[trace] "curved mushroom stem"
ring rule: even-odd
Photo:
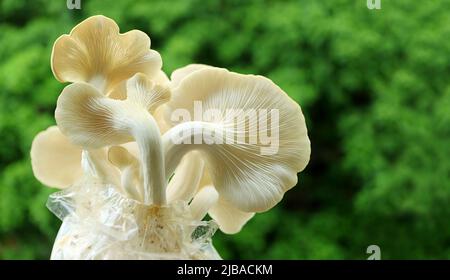
[[[138,113],[131,127],[131,133],[137,142],[140,152],[140,158],[142,166],[142,170],[144,193],[144,203],[149,204],[162,205],[166,204],[166,182],[164,166],[164,159],[162,141],[158,126],[151,114],[146,111],[139,112],[140,110],[134,113]]]
[[[192,121],[179,124],[172,128],[163,135],[163,140],[165,159],[166,160],[165,171],[166,176],[170,177],[181,160],[186,153],[192,150],[208,147],[203,144],[214,143],[215,139],[224,139],[225,130],[222,126],[212,123],[197,121]],[[210,133],[214,131],[214,136]]]

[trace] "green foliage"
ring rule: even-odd
[[[296,0],[277,1],[125,0],[116,1],[82,0],[82,10],[67,10],[64,1],[30,1],[2,0],[0,6],[0,258],[48,258],[59,223],[45,207],[46,198],[52,191],[39,184],[32,176],[28,154],[33,135],[55,122],[52,117],[56,99],[63,87],[52,76],[49,61],[53,41],[83,19],[95,13],[113,17],[124,31],[136,28],[146,32],[152,37],[152,47],[161,52],[166,73],[190,63],[204,63],[228,68],[235,71],[265,75],[271,78],[295,100],[301,104],[306,117],[312,144],[312,159],[306,170],[299,175],[299,186],[288,192],[283,202],[270,212],[259,214],[237,235],[215,234],[215,245],[225,258],[328,259],[365,259],[367,246],[374,244],[380,245],[383,259],[450,258],[450,158],[450,84],[448,80],[450,72],[450,18],[448,14],[450,1],[422,1],[420,5],[408,0],[382,1],[382,10],[367,10],[365,0],[338,0],[334,1]]]

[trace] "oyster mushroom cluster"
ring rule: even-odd
[[[162,70],[162,60],[159,53],[151,49],[150,39],[144,32],[134,30],[121,34],[116,23],[105,16],[93,16],[78,24],[69,34],[59,37],[54,44],[51,59],[52,72],[59,82],[70,82],[59,95],[55,112],[56,125],[41,132],[34,139],[31,151],[32,166],[35,177],[46,186],[63,189],[51,195],[47,205],[63,222],[55,241],[51,259],[220,259],[212,244],[211,238],[217,228],[228,234],[237,233],[255,213],[269,210],[281,200],[285,192],[297,184],[297,173],[306,168],[310,155],[310,144],[304,119],[300,106],[270,80],[261,76],[234,73],[222,68],[194,64],[175,70],[169,79]],[[205,220],[207,214],[213,219]]]

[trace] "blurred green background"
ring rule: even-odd
[[[169,74],[175,69],[190,63],[205,63],[239,72],[267,75],[301,105],[306,118],[312,145],[312,159],[306,170],[299,175],[299,185],[287,193],[283,202],[267,213],[259,214],[237,235],[215,234],[214,243],[225,259],[367,259],[366,248],[373,243],[381,247],[381,259],[450,259],[450,1],[382,0],[382,10],[368,10],[365,0],[292,0],[288,1],[144,0],[81,0],[82,10],[68,10],[65,1],[36,0],[32,1],[0,0],[0,259],[48,259],[60,222],[45,207],[47,196],[54,191],[41,185],[32,175],[29,156],[31,141],[38,132],[55,123],[53,116],[57,97],[64,86],[53,78],[49,63],[52,44],[56,38],[90,15],[103,14],[116,20],[122,31],[141,29],[150,35],[153,48],[162,54],[165,72]]]

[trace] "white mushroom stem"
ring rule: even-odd
[[[184,155],[189,151],[206,147],[205,143],[214,143],[213,137],[219,138],[223,138],[223,128],[216,124],[198,121],[192,121],[179,124],[175,126],[165,133],[162,138],[163,138],[164,149],[166,164],[165,173],[168,179],[172,175]],[[213,136],[209,133],[205,133],[205,131],[215,131],[216,134]],[[197,142],[201,139],[199,143]]]
[[[162,205],[166,204],[166,181],[164,167],[164,157],[160,132],[156,122],[149,112],[141,110],[136,110],[142,112],[134,117],[130,128],[130,132],[137,142],[140,152],[142,169],[144,192],[144,203],[148,204],[152,203],[156,205]]]
[[[106,97],[91,85],[84,83],[74,83],[65,88],[58,99],[55,115],[56,121],[62,132],[70,138],[73,143],[91,149],[95,149],[113,145],[118,145],[129,142],[134,138],[138,145],[140,151],[144,191],[144,203],[149,204],[164,205],[166,201],[166,181],[164,169],[164,160],[160,132],[156,122],[145,106],[136,103],[131,100],[114,100]]]

